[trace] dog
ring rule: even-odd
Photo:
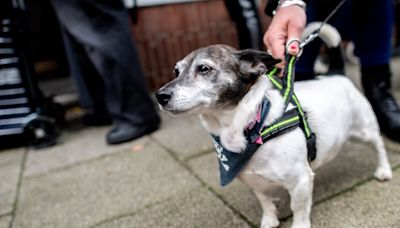
[[[294,90],[308,118],[308,122],[316,137],[317,157],[311,163],[307,158],[307,147],[304,134],[299,127],[261,144],[248,162],[240,171],[237,177],[254,191],[263,209],[261,228],[276,227],[280,224],[276,214],[276,208],[268,192],[279,185],[288,190],[291,198],[290,206],[293,212],[293,227],[311,227],[310,217],[312,198],[314,171],[335,157],[346,140],[353,137],[372,144],[377,154],[378,164],[373,177],[381,181],[391,179],[392,172],[376,118],[369,103],[348,78],[342,75],[320,76],[313,80],[303,81],[294,83]],[[248,144],[244,132],[259,111],[260,105],[265,97],[270,101],[269,112],[262,124],[269,125],[282,116],[284,105],[283,97],[264,73],[278,62],[265,52],[250,50],[238,50],[226,45],[212,45],[192,52],[177,63],[174,70],[176,78],[165,85],[155,93],[161,109],[175,115],[186,113],[199,115],[202,125],[211,135],[219,137],[222,146],[233,153],[241,154]],[[322,30],[320,36],[329,36],[329,32]]]

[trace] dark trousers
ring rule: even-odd
[[[355,44],[355,54],[360,58],[361,66],[365,68],[389,64],[391,53],[391,42],[394,17],[393,12],[393,4],[392,0],[370,0],[368,1],[356,0],[346,2],[328,22],[338,29],[343,39],[352,40]],[[324,20],[331,11],[340,1],[338,0],[313,0],[308,2],[307,13],[308,22]],[[297,72],[311,75],[313,71],[313,66],[321,44],[321,40],[315,40],[305,47],[303,54],[300,58],[296,66]]]
[[[128,14],[121,1],[117,0],[52,0],[54,8],[62,26],[65,30],[64,36],[66,43],[66,48],[72,74],[77,82],[83,106],[90,107],[102,111],[104,103],[114,122],[128,122],[135,125],[141,125],[146,121],[152,119],[157,115],[147,91],[145,81],[136,49],[133,42]]]

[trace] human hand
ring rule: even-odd
[[[274,16],[268,29],[264,35],[263,41],[269,51],[273,57],[277,59],[281,59],[283,61],[277,66],[284,66],[284,57],[286,46],[285,48],[286,43],[290,40],[301,40],[301,33],[303,32],[306,22],[306,16],[305,11],[302,7],[295,5],[285,7],[279,8]],[[300,51],[299,46],[299,42],[292,42],[288,48],[289,54],[293,55],[297,55]]]

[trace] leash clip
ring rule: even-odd
[[[312,41],[319,36],[320,30],[321,29],[318,29],[316,30],[307,36],[304,41],[299,44],[299,48],[302,50],[304,47],[305,46],[311,42]]]

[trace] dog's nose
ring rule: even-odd
[[[159,104],[163,106],[166,105],[171,98],[172,92],[165,91],[161,90],[160,90],[156,92],[156,97]]]

